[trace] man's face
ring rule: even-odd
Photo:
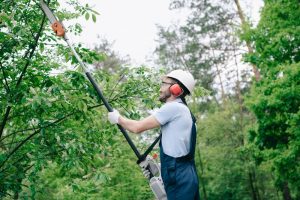
[[[171,98],[171,94],[169,90],[169,89],[171,85],[175,84],[175,81],[167,77],[163,77],[162,80],[161,86],[160,88],[160,92],[159,90],[160,94],[159,99],[160,101],[165,103],[170,96]]]

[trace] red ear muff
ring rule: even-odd
[[[169,91],[170,89],[171,94],[175,96],[180,96],[183,92],[182,88],[178,85],[180,84],[172,84],[174,85],[170,86]]]

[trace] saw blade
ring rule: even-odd
[[[40,4],[42,9],[51,23],[52,24],[56,22],[57,21],[58,21],[51,10],[49,8],[46,3],[42,0],[40,0]]]

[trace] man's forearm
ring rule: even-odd
[[[127,130],[134,133],[140,133],[142,132],[141,128],[139,124],[139,121],[129,119],[122,116],[120,116],[118,121],[121,126]]]
[[[158,121],[152,116],[147,117],[139,121],[137,120],[133,120],[126,118],[122,116],[120,116],[118,122],[122,127],[131,132],[136,133],[141,133],[147,130],[159,127],[160,125]]]

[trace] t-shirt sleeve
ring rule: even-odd
[[[164,105],[160,108],[160,109],[156,111],[153,115],[158,121],[161,124],[159,125],[164,125],[169,122],[173,120],[176,116],[176,105],[175,107],[174,103],[168,103]]]

